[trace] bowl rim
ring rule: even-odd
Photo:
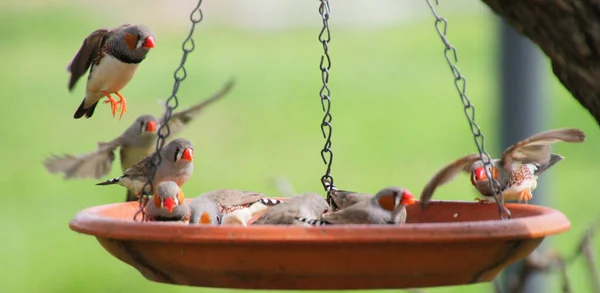
[[[307,227],[299,226],[269,225],[251,225],[247,227],[231,226],[189,225],[178,223],[152,222],[142,223],[102,216],[98,212],[132,203],[123,202],[90,207],[78,212],[69,223],[70,229],[80,233],[111,239],[179,243],[221,243],[225,242],[246,243],[382,243],[399,242],[411,243],[420,242],[455,242],[479,240],[490,241],[499,240],[539,238],[564,232],[570,229],[571,224],[564,214],[557,210],[544,206],[506,203],[506,207],[512,210],[518,209],[522,213],[535,215],[503,220],[432,223],[411,223],[399,225],[339,225]],[[444,204],[479,205],[478,203],[463,201],[441,201],[430,201],[435,205]]]

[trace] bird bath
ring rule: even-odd
[[[304,227],[298,226],[251,226],[247,227],[188,225],[177,223],[135,222],[131,219],[138,207],[138,202],[119,203],[92,207],[79,212],[69,223],[71,230],[95,236],[103,247],[115,257],[134,267],[149,280],[166,283],[204,287],[260,289],[392,289],[443,286],[488,282],[509,265],[528,256],[546,237],[569,230],[570,222],[561,212],[542,206],[515,204],[505,204],[514,217],[509,220],[498,220],[497,205],[455,201],[434,201],[424,210],[417,204],[409,206],[407,224],[374,226],[360,225]]]

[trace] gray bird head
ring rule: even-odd
[[[153,203],[155,208],[162,211],[162,212],[167,211],[170,213],[174,213],[172,211],[184,203],[184,195],[181,189],[175,182],[171,181],[164,181],[159,184],[153,197]]]
[[[150,29],[143,25],[139,25],[125,24],[116,29],[114,34],[108,41],[108,47],[109,53],[125,63],[139,63],[143,60],[150,49],[155,47],[155,42],[154,35]]]
[[[134,122],[134,123],[127,128],[122,136],[123,140],[122,145],[128,146],[141,147],[151,147],[155,144],[157,137],[157,130],[159,126],[157,121],[155,117],[151,115],[140,115]]]
[[[486,174],[483,162],[479,160],[472,164],[470,177],[472,185],[476,187],[481,194],[486,195],[492,195],[493,193],[489,186],[489,179]],[[491,168],[487,170],[496,181],[499,177],[499,171],[497,167],[493,164]]]
[[[415,198],[411,192],[402,187],[386,187],[378,192],[372,199],[375,203],[384,209],[390,211],[395,211],[398,207],[402,207],[416,203]]]
[[[190,141],[184,138],[178,138],[173,140],[163,148],[162,152],[163,160],[167,160],[172,163],[192,163],[193,159],[194,152],[193,147]]]

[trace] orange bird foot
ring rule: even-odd
[[[523,190],[519,193],[518,202],[521,203],[521,201],[525,201],[525,204],[528,204],[528,201],[532,199],[532,194],[530,190],[526,189],[527,190]]]
[[[487,203],[489,202],[488,199],[484,199],[476,198],[473,200],[477,202],[480,204]]]
[[[101,92],[109,99],[103,102],[106,103],[104,104],[110,103],[111,111],[113,115],[114,118],[117,110],[117,102],[108,92],[104,91]]]
[[[118,102],[117,102],[120,106],[121,113],[120,114],[120,119],[121,119],[124,113],[127,112],[127,105],[126,100],[119,92],[115,92],[116,95],[120,98]]]

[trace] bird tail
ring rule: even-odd
[[[120,179],[121,181],[122,176],[120,176],[118,177],[101,182],[96,184],[97,185],[110,185],[119,183]]]
[[[84,105],[86,99],[84,98],[82,102],[76,111],[74,115],[74,119],[78,119],[84,116],[87,118],[93,117],[92,116],[96,107],[98,103],[98,101],[97,101],[91,106],[87,108],[86,109]]]
[[[295,219],[301,222],[306,223],[313,226],[331,225],[331,223],[323,220],[319,220],[306,218],[302,217],[295,217]]]
[[[556,154],[551,154],[550,157],[550,159],[547,164],[539,166],[539,168],[535,171],[535,175],[538,176],[551,167],[557,163],[565,159],[564,158],[564,157],[560,155]]]
[[[264,205],[269,206],[274,206],[279,204],[283,202],[280,200],[267,198],[263,198],[256,201]]]

